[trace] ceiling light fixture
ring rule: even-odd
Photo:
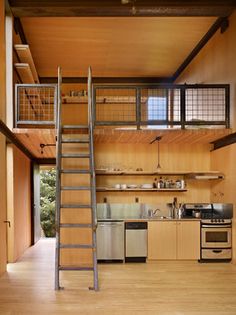
[[[150,142],[150,144],[155,143],[153,142],[157,141],[158,160],[157,168],[157,172],[160,172],[161,171],[160,158],[160,150],[159,143],[162,138],[161,136],[157,136],[155,139]]]

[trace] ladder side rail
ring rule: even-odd
[[[92,112],[93,114],[92,105],[92,74],[91,67],[89,67],[88,74],[88,114],[89,136],[90,155],[91,185],[91,200],[92,214],[91,212],[92,218],[92,228],[93,250],[93,264],[94,270],[93,268],[94,276],[94,290],[97,291],[99,290],[98,278],[97,257],[97,253],[96,251],[97,247],[96,232],[97,224],[96,203],[96,183],[95,170],[94,161],[93,132],[93,128],[94,126],[93,121],[93,117]]]
[[[55,217],[56,223],[56,246],[55,269],[55,290],[59,290],[60,288],[59,270],[60,262],[60,218],[61,212],[60,214],[61,208],[61,193],[60,189],[61,181],[61,149],[62,132],[61,117],[61,85],[62,81],[61,74],[61,70],[59,66],[58,68],[58,73],[57,96],[57,107],[56,128],[57,132],[56,151],[56,219]]]

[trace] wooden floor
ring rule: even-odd
[[[50,239],[41,241],[27,251],[23,257],[16,264],[9,264],[7,273],[0,278],[0,315],[7,315],[15,314],[20,315],[68,314],[99,315],[104,314],[119,315],[131,314],[180,315],[227,315],[236,315],[236,266],[232,264],[200,264],[196,262],[179,262],[175,261],[140,264],[99,264],[100,292],[94,292],[87,289],[92,283],[91,272],[67,272],[62,275],[65,290],[58,292],[54,292],[54,240]]]

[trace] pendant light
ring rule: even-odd
[[[160,158],[160,150],[159,143],[162,138],[161,136],[157,136],[154,140],[150,142],[150,144],[155,143],[153,142],[157,141],[157,152],[158,156],[156,157],[158,157],[157,172],[160,172],[161,171]]]

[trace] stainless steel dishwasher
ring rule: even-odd
[[[100,260],[120,261],[124,261],[124,222],[120,220],[107,220],[105,221],[98,221],[97,232],[96,231],[97,239],[97,259]]]
[[[125,262],[146,262],[147,252],[147,222],[126,222],[125,225]]]

